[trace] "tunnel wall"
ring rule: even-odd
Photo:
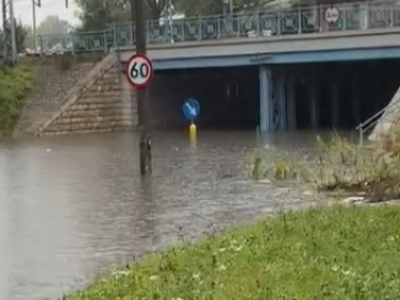
[[[204,85],[200,83],[204,80],[204,76],[197,74],[194,76],[183,70],[178,71],[156,72],[150,88],[149,99],[150,123],[153,128],[162,129],[168,129],[181,127],[188,123],[183,117],[182,110],[182,105],[186,99],[191,98],[202,99],[204,92],[202,89]],[[204,114],[204,107],[202,107],[202,119],[207,118]]]
[[[150,123],[153,128],[164,129],[183,125],[183,120],[180,115],[180,109],[179,111],[180,104],[185,95],[185,88],[182,88],[179,76],[172,76],[168,73],[158,73],[156,72],[150,86],[148,98],[149,104],[148,108],[149,108]]]
[[[227,126],[231,127],[240,126],[244,123],[252,123],[254,128],[258,120],[258,70],[256,66],[252,68],[223,68],[179,70],[156,72],[150,88],[149,97],[149,104],[152,127],[165,129],[186,126],[189,122],[183,118],[182,107],[185,100],[192,98],[197,99],[201,106],[200,115],[196,121],[197,125],[205,127],[222,127]]]
[[[262,130],[270,132],[290,129],[354,129],[359,124],[387,105],[398,87],[400,82],[400,62],[396,60],[388,60],[384,61],[342,62],[323,64],[311,64],[276,66],[260,65],[260,81],[261,121],[260,125]]]

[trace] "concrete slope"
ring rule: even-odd
[[[121,74],[119,61],[115,53],[111,53],[94,67],[85,78],[81,80],[80,84],[69,90],[66,96],[67,101],[62,105],[46,120],[42,124],[34,133],[35,136],[50,135],[60,135],[76,133],[82,133],[103,132],[127,130],[131,129],[136,123],[136,108],[135,101],[132,100],[134,95],[132,89],[126,86],[123,75]]]
[[[72,63],[67,67],[63,67],[60,61],[67,58],[44,57],[31,64],[34,72],[36,80],[34,88],[30,95],[25,99],[22,111],[13,133],[14,136],[32,135],[36,129],[40,126],[44,119],[46,119],[55,111],[56,111],[65,100],[64,96],[67,91],[79,83],[96,64],[96,62],[88,62]]]
[[[392,126],[399,120],[400,116],[400,86],[399,88],[391,99],[390,103],[386,106],[385,110],[374,127],[372,132],[367,139],[370,141],[378,141],[385,137],[389,132]]]

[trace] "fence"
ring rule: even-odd
[[[277,8],[273,10],[224,15],[204,16],[186,18],[165,22],[158,20],[147,21],[147,35],[149,44],[164,44],[238,38],[249,38],[290,35],[300,35],[314,33],[353,31],[366,31],[371,29],[400,27],[400,2],[390,1],[375,1],[369,2],[346,3],[333,5],[300,6],[296,8],[282,9]],[[46,35],[38,36],[41,54],[56,52],[74,52],[107,51],[113,47],[121,47],[134,45],[134,25],[130,23],[110,24],[104,31],[57,35]]]

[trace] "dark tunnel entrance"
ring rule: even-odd
[[[182,112],[182,106],[185,100],[189,98],[193,98],[197,100],[201,106],[199,118],[196,120],[196,124],[202,128],[207,129],[255,129],[259,122],[259,94],[258,67],[216,68],[186,69],[162,71],[156,73],[151,89],[151,98],[152,107],[160,106],[160,101],[164,102],[161,109],[152,108],[153,114],[153,123],[155,127],[170,128],[180,127],[188,123],[184,118]]]
[[[288,78],[292,78],[294,86],[294,114],[286,113],[286,124],[293,124],[288,118],[295,118],[295,127],[290,129],[302,130],[315,129],[330,130],[335,129],[344,130],[353,129],[359,124],[367,119],[386,106],[392,98],[400,84],[400,59],[387,59],[385,60],[300,64],[272,66],[272,74],[276,76],[284,69],[286,87],[288,82]],[[201,112],[196,124],[200,127],[206,129],[245,129],[253,130],[259,125],[260,113],[259,66],[250,67],[214,68],[184,69],[161,71],[157,71],[151,85],[149,98],[152,123],[153,128],[160,129],[186,128],[189,122],[184,119],[181,107],[186,99],[191,98],[197,99],[201,106]],[[289,99],[286,98],[286,110],[288,111]]]
[[[295,75],[296,115],[296,129],[342,129],[346,130],[352,129],[384,108],[391,100],[400,85],[400,60],[396,59],[385,60],[340,62],[292,65],[287,67],[285,71]],[[313,114],[312,93],[315,93],[316,113],[316,118],[313,122]]]

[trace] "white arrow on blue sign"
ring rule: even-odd
[[[193,121],[199,116],[200,112],[200,105],[198,101],[192,98],[189,99],[184,102],[184,103],[182,108],[184,117],[188,120],[191,121]]]

